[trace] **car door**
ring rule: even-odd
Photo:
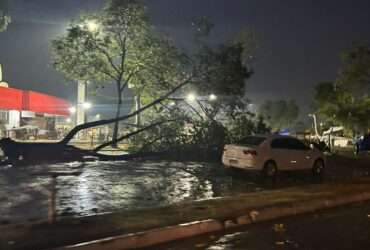
[[[311,158],[311,149],[301,141],[295,138],[288,138],[289,149],[290,151],[289,156],[290,162],[290,166],[292,170],[297,170],[310,168],[312,159]]]
[[[271,145],[271,157],[276,163],[279,170],[288,170],[292,168],[292,164],[291,151],[291,147],[289,139],[290,138],[280,137],[272,140]]]

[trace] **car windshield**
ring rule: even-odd
[[[239,141],[238,144],[245,145],[258,146],[266,139],[265,137],[255,136],[249,136],[247,137],[246,137]]]

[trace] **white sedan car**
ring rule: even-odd
[[[312,170],[313,175],[318,176],[322,175],[326,164],[326,158],[322,152],[315,148],[308,146],[298,139],[289,136],[271,135],[257,135],[246,137],[237,144],[233,145],[225,145],[222,161],[226,167],[240,168],[241,169],[262,171],[263,175],[268,177],[272,177],[276,176],[277,171],[284,170]]]

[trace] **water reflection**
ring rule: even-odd
[[[57,211],[59,216],[82,215],[89,215],[98,213],[115,211],[121,209],[141,209],[171,204],[186,201],[203,199],[227,195],[237,192],[244,192],[256,188],[255,184],[232,178],[220,165],[192,163],[160,162],[136,162],[132,163],[122,162],[99,162],[83,165],[77,164],[66,164],[39,166],[24,168],[0,168],[0,209],[1,217],[0,224],[13,223],[19,221],[45,218],[47,214],[47,199],[51,181],[50,177],[39,175],[48,171],[71,170],[79,169],[83,173],[78,176],[57,177]]]
[[[162,206],[179,202],[190,200],[204,199],[214,197],[214,184],[220,181],[214,178],[217,171],[224,171],[218,166],[213,166],[206,164],[190,164],[158,162],[138,163],[105,163],[102,165],[86,166],[82,175],[75,179],[71,178],[64,178],[59,180],[58,189],[58,212],[63,215],[71,213],[81,215],[91,214],[91,213],[112,211],[120,209],[136,209],[149,208],[155,206]],[[227,178],[224,174],[223,182],[227,182]]]
[[[235,249],[235,242],[238,242],[243,236],[243,234],[248,234],[246,233],[239,233],[241,232],[237,233],[227,234],[223,236],[218,240],[211,246],[206,249],[209,250],[228,250]]]
[[[267,189],[273,189],[313,182],[308,173],[282,175],[276,183],[261,183],[258,177],[242,171],[233,171],[225,169],[220,164],[198,163],[156,162],[96,162],[83,165],[77,162],[70,164],[62,164],[17,168],[7,166],[0,168],[0,225],[29,220],[43,219],[47,217],[47,204],[51,181],[51,177],[43,175],[49,171],[81,171],[80,176],[66,176],[57,178],[57,210],[58,216],[81,216],[114,211],[123,209],[128,210],[142,209],[167,205],[180,202],[234,195],[240,193],[261,191]],[[327,170],[327,176],[324,181],[334,181],[351,178],[355,176],[368,175],[368,168],[357,169],[345,167],[339,169],[337,164]]]

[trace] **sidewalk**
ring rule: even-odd
[[[311,185],[277,190],[252,193],[233,197],[220,198],[145,210],[124,212],[112,214],[106,214],[76,219],[64,219],[51,225],[46,222],[0,227],[0,249],[47,249],[65,246],[102,239],[97,241],[71,247],[67,249],[128,249],[134,246],[143,247],[191,236],[222,230],[232,227],[288,216],[316,211],[322,209],[329,208],[361,201],[370,200],[370,179],[362,179],[354,182],[335,184],[327,184]]]

